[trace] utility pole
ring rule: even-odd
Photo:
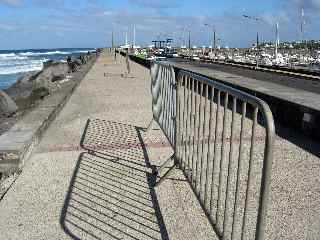
[[[259,32],[257,32],[257,40],[256,45],[257,43],[256,50],[257,48],[256,61],[256,67],[258,70],[259,65],[258,60],[259,62],[259,52],[260,54],[259,47]]]
[[[111,42],[112,48],[114,48],[115,51],[117,44],[117,29],[118,31],[117,24],[120,22],[116,21],[112,23],[112,29]]]
[[[260,67],[259,66],[259,52],[260,54],[259,49],[259,31],[257,31],[257,38],[256,45],[257,43],[256,48],[256,68]],[[243,15],[243,17],[248,19],[253,20],[257,22],[261,20],[260,19],[256,17],[252,17],[247,15]]]
[[[216,43],[217,41],[216,36],[216,32],[215,25],[207,24],[208,23],[204,24],[205,26],[212,27],[213,41],[212,43],[211,54],[214,52],[214,56],[213,56],[214,58],[214,62],[216,58]]]
[[[115,62],[117,58],[116,45],[116,32],[115,32],[116,30],[115,23],[118,23],[116,22],[114,23],[112,23],[112,32],[111,39],[112,51],[114,51],[114,60]]]
[[[151,41],[154,43],[154,47],[156,50],[157,46],[157,42],[159,41],[156,40]]]
[[[185,46],[185,30],[184,26],[181,30],[181,34],[180,41],[181,47],[184,46]]]
[[[304,25],[306,24],[305,20],[305,16],[304,9],[302,6],[301,11],[301,23],[300,27],[301,37],[301,43],[302,49],[305,48],[306,48],[306,52],[307,50],[307,42],[308,41],[304,40]],[[301,56],[301,48],[300,51],[300,61],[302,57]],[[305,45],[304,46],[303,41],[305,41]]]
[[[125,46],[129,45],[128,44],[128,32],[126,30],[125,35]]]
[[[188,42],[189,56],[191,59],[191,30],[188,30]]]
[[[133,47],[135,47],[136,37],[136,29],[134,24],[133,29]]]
[[[279,24],[277,21],[276,26],[276,36],[275,51],[275,57],[277,60],[278,56],[278,48],[280,43],[279,38]]]
[[[188,30],[188,44],[189,52],[191,49],[191,32],[192,31]]]
[[[114,29],[112,28],[111,42],[111,45],[113,46],[111,46],[113,51],[114,47]]]
[[[214,61],[216,61],[216,54],[217,56],[216,51],[216,33],[214,25],[213,28],[213,34],[214,38],[213,36],[214,40],[214,47],[213,45],[214,49]]]
[[[301,8],[301,23],[300,27],[301,39],[301,43],[303,43],[304,37],[304,23],[305,25],[304,16],[304,8]]]
[[[183,29],[182,37],[183,39],[183,44],[186,48],[187,44],[186,39],[187,38],[186,34],[187,36],[187,30],[185,26]]]

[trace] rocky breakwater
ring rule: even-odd
[[[73,59],[69,58],[64,62],[60,62],[50,61],[45,63],[42,71],[27,73],[19,80],[9,88],[4,90],[0,90],[0,198],[3,191],[4,179],[7,179],[14,174],[20,171],[25,161],[30,154],[33,148],[37,143],[43,132],[61,109],[77,85],[82,79],[94,63],[97,56],[96,52],[79,57],[79,59]]]

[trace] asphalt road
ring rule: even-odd
[[[205,68],[233,74],[245,77],[256,79],[262,81],[271,82],[282,85],[316,93],[320,93],[320,81],[316,80],[306,79],[297,77],[289,76],[283,74],[257,71],[240,67],[229,65],[209,63],[199,62],[188,62],[184,60],[183,61],[170,59],[171,61],[188,64],[198,67]]]

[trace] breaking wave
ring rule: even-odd
[[[0,54],[0,61],[5,60],[20,60],[27,59],[27,57],[25,56],[20,56],[14,53],[10,53],[6,54]]]
[[[49,60],[60,61],[65,61],[66,57],[69,56],[78,57],[79,54],[94,50],[95,49],[50,49],[34,50],[26,49],[24,50],[15,50],[9,51],[5,50],[0,52],[0,89],[3,89],[9,86],[17,80],[19,75],[20,76],[27,72],[38,71],[42,71],[44,62]]]
[[[89,49],[87,50],[81,50],[63,51],[58,50],[56,51],[38,52],[33,52],[27,51],[29,52],[22,52],[18,54],[21,56],[25,56],[29,57],[36,56],[41,56],[58,55],[70,55],[78,53],[88,53],[86,52],[90,51],[94,49]]]
[[[50,52],[25,52],[19,53],[19,55],[24,56],[39,56],[54,55],[65,55],[72,54],[72,52],[56,51],[52,51]]]
[[[0,75],[4,75],[20,73],[35,71],[39,71],[42,70],[43,66],[43,63],[48,60],[46,59],[42,59],[44,60],[38,60],[24,61],[12,63],[4,63],[0,62]]]

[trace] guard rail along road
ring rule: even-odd
[[[177,166],[183,171],[202,208],[220,239],[264,239],[267,226],[267,213],[270,179],[273,157],[273,147],[275,132],[273,116],[268,105],[263,101],[251,95],[219,83],[183,70],[175,72],[173,67],[167,62],[154,62],[151,67],[151,83],[153,119],[160,127],[174,150],[174,154],[160,167],[154,173],[159,181],[155,184],[160,184],[170,171]]]

